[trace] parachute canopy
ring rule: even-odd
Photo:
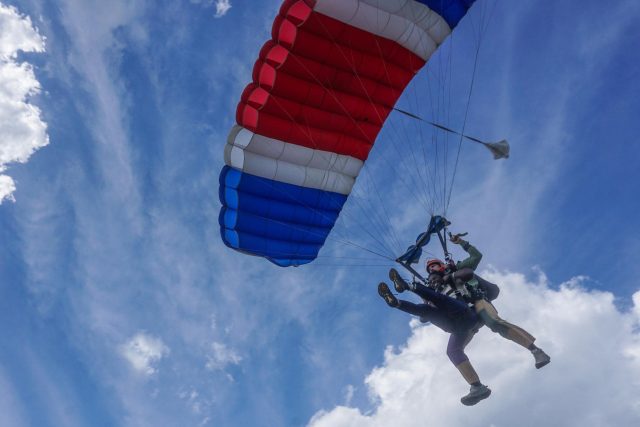
[[[334,225],[386,119],[407,85],[464,16],[475,0],[285,0],[273,24],[272,38],[263,45],[253,70],[253,80],[242,93],[236,115],[237,125],[232,128],[225,149],[225,166],[220,175],[220,199],[223,205],[219,217],[222,238],[226,245],[241,252],[264,257],[280,266],[299,266],[315,259]]]

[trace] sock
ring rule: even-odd
[[[477,381],[473,383],[472,382],[471,386],[480,386],[482,385],[480,381]]]
[[[533,352],[537,350],[539,350],[539,349],[536,345],[532,343],[528,348],[531,352]]]

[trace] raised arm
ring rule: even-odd
[[[466,259],[460,261],[455,265],[458,270],[469,268],[475,270],[479,264],[482,258],[482,253],[475,247],[468,242],[454,235],[451,239],[452,242],[461,246],[469,255]]]

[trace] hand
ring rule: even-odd
[[[461,236],[466,234],[465,232],[464,234],[460,234],[450,235],[450,241],[455,244],[460,244],[465,241],[461,240]]]

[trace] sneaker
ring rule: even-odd
[[[397,299],[391,292],[387,284],[383,282],[381,282],[378,286],[378,291],[379,295],[383,298],[388,305],[392,307],[396,307],[400,304],[399,303]]]
[[[542,350],[543,349],[537,348],[532,351],[532,353],[535,359],[535,365],[536,369],[539,369],[545,366],[550,363],[550,356],[549,356]]]
[[[410,288],[407,282],[401,277],[400,276],[396,269],[392,268],[389,272],[389,277],[392,282],[393,282],[395,290],[399,293],[401,293],[405,291],[410,289]]]
[[[481,384],[479,385],[471,385],[470,390],[468,394],[461,398],[461,403],[467,406],[472,406],[476,404],[480,401],[489,397],[492,391],[486,386]]]

